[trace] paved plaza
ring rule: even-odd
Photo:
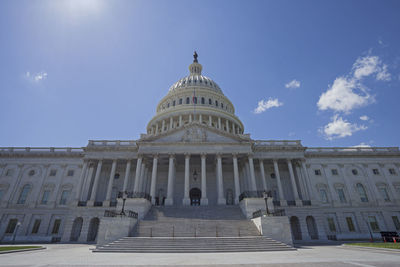
[[[46,245],[47,249],[35,251],[4,254],[0,255],[0,266],[127,266],[131,265],[140,266],[158,266],[167,265],[172,266],[176,265],[185,266],[202,266],[211,265],[242,266],[246,265],[251,266],[399,266],[400,260],[400,252],[395,251],[346,247],[338,245],[322,246],[305,246],[299,247],[297,251],[281,252],[214,253],[161,254],[150,253],[146,254],[126,253],[92,253],[90,249],[94,248],[94,246],[77,244],[52,244]]]

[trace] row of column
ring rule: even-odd
[[[159,123],[157,122],[156,121],[155,125],[150,128],[149,134],[153,135],[158,133],[159,132],[165,132],[166,130],[165,128],[168,124],[169,126],[168,128],[169,130],[174,128],[174,122],[175,122],[173,117],[168,118],[170,119],[165,119],[161,121],[161,129],[159,129]],[[230,133],[240,134],[240,127],[234,123],[229,121],[228,119],[225,119],[225,123],[226,131]],[[201,123],[206,122],[210,128],[211,127],[212,127],[213,120],[213,116],[209,115],[206,115],[198,114],[198,121]],[[223,125],[221,117],[217,117],[216,126],[217,129],[223,129]],[[178,123],[179,127],[183,126],[183,118],[181,114],[178,118]],[[195,120],[195,116],[191,114],[190,113],[188,119],[189,123],[190,123]],[[204,118],[202,118],[208,116],[208,120]]]
[[[175,177],[175,155],[170,153],[169,160],[167,192],[167,196],[165,200],[165,205],[173,205]],[[144,180],[147,175],[147,170],[141,154],[137,159],[136,171],[135,176],[140,178],[134,180],[133,193],[143,193]],[[216,154],[217,203],[222,205],[226,203],[223,187],[222,154]],[[201,154],[201,196],[200,205],[208,205],[207,191],[206,162],[206,154]],[[183,205],[190,205],[190,198],[189,194],[190,186],[190,154],[185,154],[184,192]],[[232,154],[235,194],[235,203],[239,203],[240,188],[238,158],[238,154]],[[150,194],[153,204],[156,196],[157,173],[158,165],[158,155],[153,155],[153,160],[150,184]],[[88,162],[85,161],[82,170],[76,196],[76,201],[80,201],[84,185],[85,177],[91,178],[93,173],[93,166],[89,167],[89,171],[88,175]],[[245,164],[245,169],[248,170],[249,186],[250,191],[257,191],[253,157],[250,153],[248,160]],[[89,203],[95,203],[103,161],[99,159],[90,196]],[[117,160],[113,159],[107,188],[105,201],[110,203],[114,178],[116,172]],[[273,159],[273,163],[281,205],[285,205],[284,195],[282,185],[277,159]],[[287,159],[288,167],[292,189],[296,202],[300,201],[300,199],[296,183],[291,159]],[[126,168],[122,191],[126,192],[130,173],[132,160],[127,160]],[[268,191],[265,174],[263,159],[259,159],[260,172],[263,190]],[[304,162],[302,162],[303,173],[307,176],[307,171]],[[305,188],[308,187],[306,176],[306,183]]]

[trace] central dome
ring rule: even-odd
[[[193,63],[189,67],[190,74],[173,84],[169,89],[168,94],[158,103],[156,111],[156,116],[148,123],[147,130],[147,135],[158,135],[184,126],[194,122],[232,134],[243,134],[243,124],[235,115],[235,110],[233,105],[227,97],[222,92],[218,84],[211,79],[201,74],[202,70],[202,65],[197,62],[197,54],[195,51]]]

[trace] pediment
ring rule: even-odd
[[[238,136],[228,133],[220,131],[217,129],[199,124],[200,123],[192,123],[181,128],[176,129],[160,134],[156,136],[148,136],[144,137],[141,141],[151,142],[158,143],[174,143],[178,142],[191,143],[239,143],[245,141],[249,141]]]

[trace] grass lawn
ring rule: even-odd
[[[37,248],[41,248],[41,246],[0,246],[0,252],[3,251],[8,251],[17,250],[26,249]]]
[[[396,249],[400,249],[400,243],[384,243],[378,242],[380,243],[348,243],[345,245],[361,246],[368,247],[385,248]]]

